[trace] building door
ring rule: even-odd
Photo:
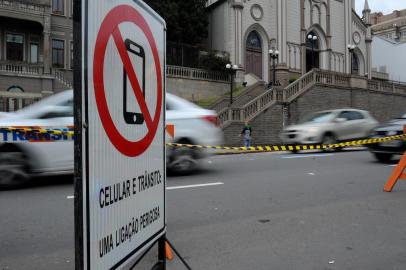
[[[247,38],[246,45],[246,59],[245,64],[246,72],[255,74],[257,76],[262,79],[262,73],[263,75],[262,66],[262,45],[261,40],[259,34],[255,31],[251,31]]]

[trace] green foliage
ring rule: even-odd
[[[167,27],[167,37],[168,41],[195,45],[203,41],[207,36],[208,17],[205,9],[206,5],[206,0],[145,0],[146,3],[165,19]]]
[[[221,57],[216,56],[213,52],[210,52],[206,55],[201,55],[199,61],[199,68],[208,70],[213,71],[226,72],[226,68],[225,67],[229,62],[229,60]]]
[[[296,81],[298,78],[297,76],[293,76],[289,78],[289,84],[290,84]]]

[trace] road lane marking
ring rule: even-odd
[[[67,199],[74,199],[74,196],[72,194],[71,196],[67,196]]]
[[[395,167],[399,164],[394,164],[392,165],[388,165],[391,167]]]
[[[165,189],[169,190],[184,189],[191,188],[202,187],[213,186],[222,185],[225,183],[220,182],[216,182],[214,183],[198,184],[193,185],[177,186],[168,187]]]
[[[306,155],[295,155],[283,156],[280,158],[285,159],[289,159],[302,158],[317,157],[321,157],[334,156],[334,154],[308,154]]]

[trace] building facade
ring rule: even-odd
[[[245,73],[252,73],[264,81],[270,81],[273,75],[273,64],[269,53],[270,49],[279,51],[276,69],[276,76],[283,84],[287,84],[290,78],[302,75],[314,68],[346,73],[351,73],[371,77],[371,46],[372,38],[370,25],[371,11],[366,0],[362,19],[355,11],[355,0],[216,0],[211,0],[208,5],[209,17],[209,31],[208,46],[212,49],[229,52],[231,62],[238,65]],[[348,49],[348,44],[352,46],[351,50]]]
[[[381,12],[377,13],[372,13],[371,16],[372,29],[374,35],[394,40],[394,41],[402,43],[406,43],[406,9],[398,11],[397,9],[390,14],[385,15]]]
[[[0,0],[0,111],[13,111],[45,96],[61,90],[71,88],[72,83],[73,53],[73,27],[72,23],[73,5],[73,0],[19,0],[15,1],[5,0]]]

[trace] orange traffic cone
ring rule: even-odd
[[[171,248],[169,244],[167,244],[169,243],[165,241],[165,253],[166,259],[170,261],[173,260],[173,256]]]
[[[173,138],[174,138],[175,134],[175,128],[173,124],[167,124],[166,126],[166,130],[170,137]]]

